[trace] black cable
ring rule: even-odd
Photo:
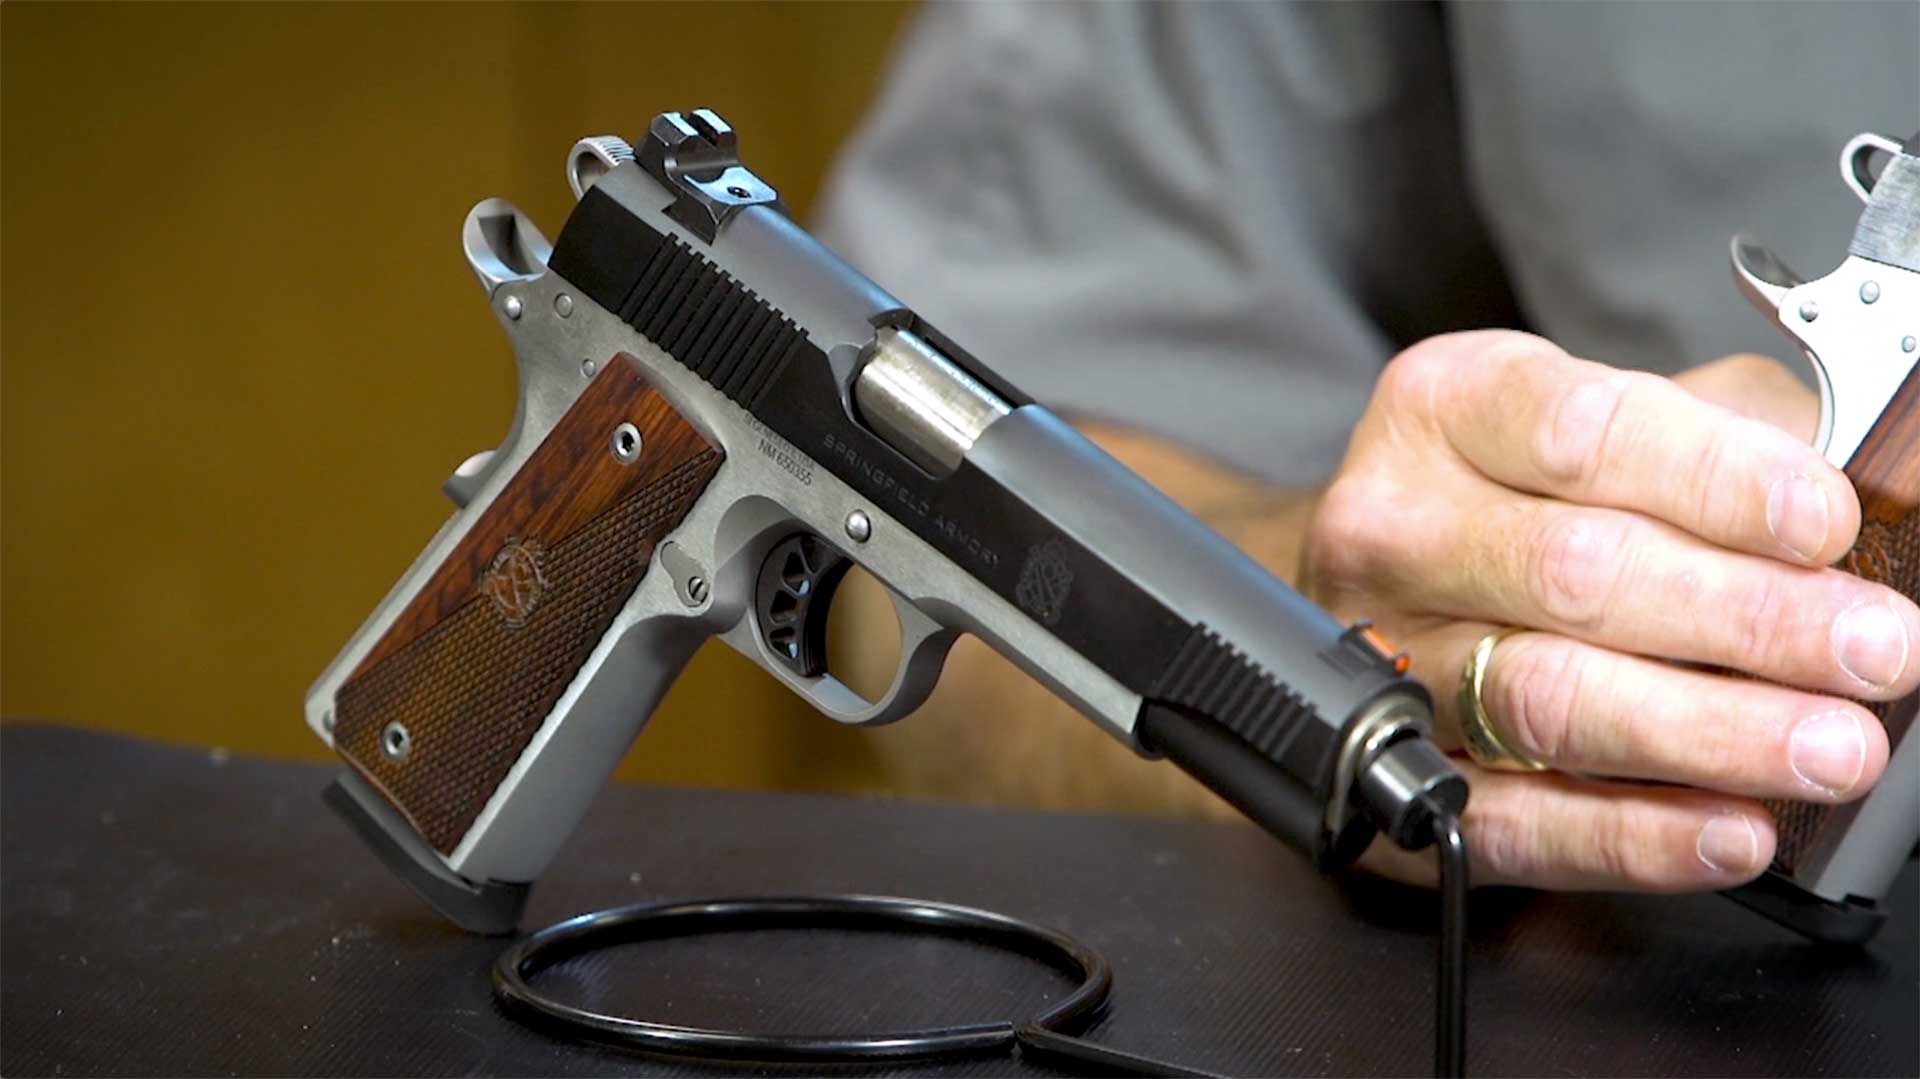
[[[1214,1073],[1188,1069],[1032,1025],[1025,1025],[1016,1030],[1016,1040],[1022,1057],[1062,1064],[1079,1065],[1082,1075],[1109,1076],[1172,1077],[1176,1079],[1221,1079]]]
[[[1438,859],[1442,925],[1439,940],[1436,997],[1436,1031],[1435,1074],[1443,1079],[1457,1079],[1464,1075],[1465,1041],[1467,902],[1469,883],[1468,852],[1458,817],[1448,812],[1435,812],[1432,827]]]
[[[642,904],[579,915],[533,933],[505,950],[491,972],[495,996],[510,1014],[546,1025],[574,1037],[642,1052],[711,1059],[825,1063],[925,1057],[998,1049],[1078,1063],[1098,1074],[1209,1076],[1198,1072],[1105,1047],[1064,1033],[1096,1022],[1112,989],[1112,972],[1103,956],[1065,934],[993,912],[930,901],[854,895],[751,898]],[[561,961],[617,944],[719,932],[786,928],[909,929],[974,940],[1035,958],[1080,975],[1081,983],[1055,1006],[1025,1022],[1007,1020],[861,1035],[781,1035],[690,1027],[605,1014],[561,1002],[534,989],[529,979]],[[1418,795],[1412,828],[1428,827],[1438,855],[1442,923],[1438,950],[1435,1073],[1444,1079],[1464,1076],[1468,851],[1455,810],[1428,791]]]
[[[1091,1025],[1103,1009],[1112,987],[1111,967],[1099,953],[1063,933],[993,912],[937,902],[872,896],[831,895],[811,897],[751,898],[641,904],[580,915],[535,932],[506,949],[493,968],[494,994],[510,1014],[534,1020],[572,1036],[636,1051],[714,1059],[820,1063],[932,1056],[995,1049],[1027,1052],[1080,1062],[1102,1074],[1205,1075],[1088,1043],[1063,1032]],[[558,962],[613,945],[699,934],[788,928],[905,929],[973,940],[1034,958],[1081,977],[1075,989],[1040,1015],[1024,1021],[1006,1020],[860,1035],[783,1035],[698,1028],[605,1014],[561,1002],[534,989],[529,979]]]
[[[1444,1079],[1455,1079],[1465,1072],[1466,905],[1469,885],[1469,852],[1459,823],[1470,793],[1466,780],[1426,737],[1401,737],[1371,757],[1358,777],[1356,792],[1384,836],[1406,851],[1419,851],[1432,844],[1437,851],[1442,926],[1439,934],[1436,970],[1435,1073]]]

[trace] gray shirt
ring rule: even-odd
[[[1805,275],[1825,274],[1843,258],[1860,206],[1840,182],[1836,160],[1845,140],[1866,129],[1901,139],[1920,124],[1920,2],[1866,4],[929,4],[900,41],[879,101],[836,165],[816,223],[828,243],[1001,373],[1063,413],[1121,421],[1193,446],[1277,483],[1315,483],[1330,473],[1386,359],[1430,333],[1486,325],[1526,326],[1593,360],[1669,372],[1736,350],[1785,354],[1786,342],[1736,296],[1727,267],[1728,239],[1739,230],[1757,235]]]

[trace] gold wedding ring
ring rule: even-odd
[[[1457,708],[1463,741],[1469,756],[1482,766],[1492,770],[1517,771],[1540,771],[1548,769],[1547,765],[1518,753],[1505,744],[1493,728],[1482,698],[1483,684],[1487,667],[1496,646],[1507,637],[1524,631],[1524,627],[1507,627],[1488,633],[1475,643],[1462,673]]]

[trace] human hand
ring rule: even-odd
[[[1343,620],[1366,617],[1413,657],[1412,673],[1432,690],[1441,745],[1460,749],[1457,686],[1474,642],[1502,626],[1530,629],[1501,641],[1485,668],[1483,699],[1494,730],[1513,751],[1549,765],[1549,772],[1490,771],[1461,760],[1474,788],[1465,821],[1479,882],[1657,891],[1717,890],[1757,876],[1773,857],[1775,829],[1761,798],[1835,803],[1863,796],[1884,770],[1889,749],[1881,723],[1854,701],[1900,698],[1920,684],[1920,610],[1894,591],[1828,567],[1852,546],[1861,514],[1849,481],[1807,445],[1818,402],[1774,361],[1734,356],[1672,380],[1577,360],[1536,336],[1494,331],[1436,337],[1402,353],[1388,367],[1304,538],[1301,590]],[[1426,876],[1425,863],[1376,843],[1371,863],[1394,876]]]

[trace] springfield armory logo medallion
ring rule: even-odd
[[[1058,623],[1070,594],[1074,574],[1067,560],[1064,545],[1056,538],[1030,549],[1015,588],[1015,599],[1019,605],[1044,625],[1052,626]]]
[[[508,627],[519,628],[525,625],[543,598],[548,583],[543,573],[544,548],[537,540],[510,538],[489,566],[481,582],[481,590],[493,603]]]

